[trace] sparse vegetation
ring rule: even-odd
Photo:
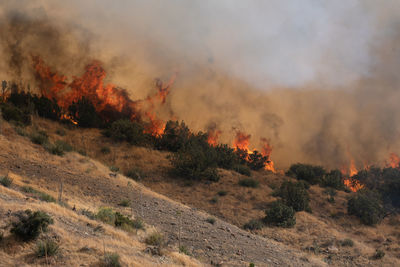
[[[36,245],[35,251],[35,255],[40,258],[43,257],[47,257],[56,255],[59,251],[59,247],[58,243],[54,240],[50,238],[46,238],[42,240],[39,240]]]
[[[111,172],[115,172],[115,173],[119,172],[119,167],[115,166],[110,166],[110,170]]]
[[[244,229],[253,230],[261,230],[263,226],[263,222],[261,220],[257,219],[251,219],[249,222],[245,223],[243,227]]]
[[[48,141],[48,136],[46,132],[44,131],[37,131],[32,133],[31,132],[30,139],[34,144],[42,145],[47,143]]]
[[[100,151],[101,151],[102,154],[110,154],[111,153],[111,149],[109,147],[103,146],[105,147],[102,147]]]
[[[295,211],[292,207],[288,206],[283,203],[279,201],[277,201],[272,203],[271,207],[266,211],[266,217],[263,219],[264,223],[281,227],[288,227],[286,228],[292,227],[296,224]]]
[[[120,256],[116,253],[106,253],[102,259],[101,260],[99,265],[101,266],[99,267],[122,267],[122,265],[120,262]]]
[[[133,167],[126,171],[124,175],[136,181],[138,181],[145,177],[145,175],[141,169],[137,167]]]
[[[158,232],[153,232],[155,233],[152,233],[146,237],[145,242],[148,245],[159,247],[160,247],[164,246],[165,240],[164,235]]]
[[[18,237],[25,241],[29,241],[37,238],[42,231],[45,232],[49,224],[53,224],[53,219],[46,213],[41,211],[37,211],[33,212],[31,210],[27,210],[23,212],[20,212],[16,214],[19,220],[20,221],[12,223],[11,233],[15,234]]]
[[[259,185],[259,181],[256,180],[251,178],[243,178],[245,179],[240,179],[238,183],[241,186],[246,187],[257,188]]]
[[[0,184],[5,187],[10,187],[13,182],[13,179],[9,178],[7,174],[6,176],[4,176],[0,177]]]
[[[354,245],[354,244],[353,240],[349,239],[345,239],[341,241],[340,244],[341,246],[346,247],[353,247]]]
[[[179,252],[189,256],[191,256],[191,255],[188,250],[185,246],[181,245],[179,248]]]
[[[118,205],[124,207],[129,207],[130,205],[130,201],[128,199],[124,199],[123,201],[122,199]]]

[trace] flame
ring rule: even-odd
[[[390,153],[389,160],[390,161],[386,162],[386,166],[388,167],[395,168],[399,168],[400,166],[400,157],[395,153]]]
[[[355,163],[353,159],[351,159],[350,162],[351,163],[347,166],[342,166],[341,170],[342,174],[346,177],[343,180],[344,185],[348,187],[352,192],[356,192],[364,187],[357,179],[351,178],[358,173]]]
[[[214,129],[210,129],[209,128],[208,133],[207,141],[209,145],[215,147],[218,143],[218,139],[222,131]]]
[[[261,151],[261,154],[267,158],[267,161],[265,166],[264,169],[267,170],[271,171],[275,173],[276,171],[274,166],[274,162],[271,160],[272,146],[270,145],[268,140],[264,138],[261,138],[261,142],[263,143]]]
[[[248,153],[252,153],[248,148],[250,144],[250,139],[251,135],[248,135],[240,131],[239,130],[236,134],[235,140],[233,142],[233,146],[234,148],[244,150],[248,152]]]

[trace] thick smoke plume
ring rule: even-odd
[[[107,81],[126,89],[133,100],[144,98],[154,90],[157,78],[165,81],[178,72],[164,110],[157,111],[160,118],[184,120],[193,130],[218,130],[220,142],[232,144],[238,130],[250,135],[250,148],[261,150],[266,139],[272,146],[272,158],[279,169],[296,162],[308,162],[338,169],[353,160],[359,168],[367,164],[383,164],[391,152],[400,153],[400,94],[399,90],[400,34],[400,4],[396,1],[377,2],[373,1],[349,1],[345,3],[319,4],[314,1],[284,1],[267,1],[267,5],[257,1],[237,1],[237,7],[230,1],[175,1],[137,1],[133,4],[126,1],[28,1],[0,1],[0,79],[13,80],[32,90],[39,90],[32,67],[32,56],[41,56],[51,68],[69,77],[82,75],[85,65],[95,59],[101,61],[107,73]]]

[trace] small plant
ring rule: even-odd
[[[59,251],[59,246],[57,242],[49,238],[45,238],[47,239],[40,240],[37,242],[35,250],[35,255],[40,258],[43,257],[53,256],[57,254]]]
[[[210,203],[215,204],[217,203],[219,199],[218,196],[214,196],[214,197],[210,199]]]
[[[223,190],[221,190],[217,192],[218,196],[226,196],[227,195],[227,191]]]
[[[130,205],[130,201],[127,199],[125,199],[121,201],[118,205],[124,207],[129,207]]]
[[[79,212],[83,215],[93,220],[96,219],[96,214],[95,214],[91,211],[87,209],[83,209]]]
[[[107,253],[102,259],[99,265],[102,267],[122,267],[122,265],[120,262],[120,256],[116,253]]]
[[[0,184],[4,186],[5,187],[10,187],[13,181],[13,179],[9,178],[7,174],[6,176],[0,177]]]
[[[115,173],[119,172],[119,167],[115,166],[110,166],[110,171]]]
[[[4,233],[0,231],[0,244],[3,240],[4,238]]]
[[[46,150],[50,153],[54,155],[62,156],[64,155],[64,151],[63,147],[57,144],[47,144],[45,147]]]
[[[385,256],[385,252],[379,249],[377,249],[373,257],[373,259],[377,260],[381,259]]]
[[[155,232],[146,237],[145,242],[148,245],[159,247],[162,247],[164,244],[165,240],[164,236],[161,233]]]
[[[48,136],[46,132],[42,131],[38,131],[33,133],[30,135],[30,140],[35,144],[42,145],[48,142]]]
[[[279,201],[277,201],[272,203],[271,207],[266,212],[266,217],[263,219],[264,223],[273,225],[281,227],[288,227],[286,228],[293,227],[296,223],[295,212],[293,208],[288,206],[283,203]]]
[[[191,255],[188,250],[185,246],[181,245],[179,248],[179,252],[189,256]]]
[[[138,229],[144,229],[144,224],[142,220],[138,218],[134,220],[132,220],[126,216],[125,216],[118,212],[117,211],[114,215],[115,219],[114,224],[116,227],[120,227],[126,230],[129,230],[129,228]]]
[[[40,200],[47,202],[56,202],[56,199],[50,195],[46,193],[40,192],[38,192],[38,196]]]
[[[25,210],[27,211],[17,214],[19,221],[12,224],[11,233],[15,234],[18,237],[25,241],[29,241],[37,238],[42,231],[46,231],[49,224],[53,224],[53,220],[47,213],[40,211],[33,212],[30,210]]]
[[[249,266],[250,267],[255,267],[255,264],[254,263],[250,263]]]
[[[107,207],[101,207],[97,213],[95,217],[99,220],[105,223],[110,224],[114,224],[115,219],[115,215],[112,209]]]
[[[27,132],[21,127],[17,126],[16,128],[15,126],[15,131],[18,135],[23,136],[27,136]]]
[[[345,239],[341,241],[340,244],[341,246],[346,247],[353,247],[354,245],[354,244],[353,240],[349,239]]]
[[[251,219],[250,221],[244,224],[243,228],[249,230],[261,230],[263,226],[263,225],[262,221],[261,221],[257,219]]]
[[[215,224],[216,220],[215,218],[211,217],[210,217],[206,219],[207,222],[211,224]]]
[[[256,180],[251,178],[247,178],[243,179],[240,179],[239,181],[239,185],[245,187],[257,188],[259,185],[259,181]]]
[[[100,153],[107,154],[111,153],[111,151],[109,147],[104,147],[106,146],[102,147],[100,151],[102,152]]]
[[[243,175],[250,176],[251,176],[251,172],[249,167],[245,165],[238,164],[238,165],[233,166],[233,170]]]
[[[54,145],[58,146],[59,147],[64,151],[66,152],[70,152],[74,150],[73,149],[72,145],[65,141],[61,140],[57,140]]]
[[[141,179],[145,176],[143,172],[140,168],[136,167],[133,167],[124,173],[127,177],[132,179],[136,181],[142,180]]]
[[[33,188],[30,186],[25,186],[21,187],[21,190],[26,193],[36,193],[37,191]]]

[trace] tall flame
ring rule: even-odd
[[[390,161],[386,162],[386,166],[388,167],[395,168],[399,168],[400,166],[400,157],[395,153],[390,153],[389,160]]]
[[[270,145],[268,140],[264,138],[261,138],[262,145],[261,154],[267,158],[267,161],[265,166],[264,169],[267,170],[274,172],[276,172],[274,165],[274,163],[271,159],[272,150],[272,146]]]
[[[352,177],[358,173],[355,163],[353,159],[351,159],[348,168],[347,166],[343,166],[341,169],[341,171],[345,178],[343,180],[344,185],[348,187],[351,191],[356,192],[361,189],[364,188],[364,185],[360,184],[360,182]]]
[[[210,146],[217,146],[219,137],[222,132],[222,131],[215,129],[209,129],[207,135],[208,133],[207,141]]]
[[[251,135],[247,135],[247,134],[240,131],[239,130],[236,134],[236,136],[233,142],[233,147],[239,149],[247,151],[249,153],[251,153],[250,149],[249,151],[250,139]]]

